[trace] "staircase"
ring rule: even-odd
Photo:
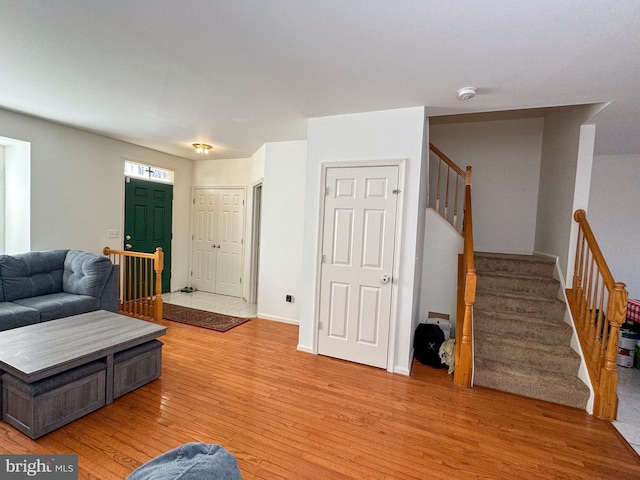
[[[577,377],[580,361],[579,355],[569,346],[573,330],[564,320],[565,304],[557,299],[559,284],[553,277],[555,261],[538,256],[497,254],[474,252],[477,281],[476,301],[474,308],[474,331],[475,359],[474,384],[525,396],[585,409],[589,395],[589,388]]]

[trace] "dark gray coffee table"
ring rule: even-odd
[[[112,403],[114,396],[114,355],[151,341],[166,334],[166,327],[152,323],[101,310],[0,332],[0,369],[29,385],[22,385],[24,392],[44,379],[68,372],[96,361],[100,361],[106,363],[106,377],[102,381],[104,385],[103,405]],[[8,398],[6,390],[3,394],[4,403],[14,398],[14,402],[23,401],[16,396]],[[158,377],[161,359],[158,348],[156,360]],[[11,405],[4,404],[2,408],[3,414],[11,410]]]

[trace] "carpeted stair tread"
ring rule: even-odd
[[[477,289],[481,291],[494,292],[503,292],[522,293],[537,296],[550,296],[557,295],[560,285],[559,281],[549,277],[531,276],[526,276],[509,273],[482,273],[477,275]]]
[[[568,345],[551,345],[520,338],[512,338],[481,331],[476,331],[475,336],[475,352],[477,357],[481,359],[499,362],[506,362],[527,369],[531,368],[546,372],[561,372],[571,375],[577,375],[580,363],[580,356]]]
[[[564,320],[563,316],[550,317],[548,316],[540,316],[532,314],[523,314],[508,312],[493,312],[488,310],[484,310],[480,308],[474,308],[474,324],[480,319],[491,317],[495,318],[500,321],[514,321],[544,327],[551,326],[551,327],[560,325],[571,328]]]
[[[480,290],[476,292],[476,300],[475,307],[484,310],[489,310],[499,312],[509,313],[532,314],[540,316],[563,316],[565,309],[564,303],[555,298],[541,296],[522,293],[506,293],[488,292]]]
[[[484,252],[474,252],[477,280],[476,301],[474,305],[474,384],[584,409],[589,397],[589,389],[577,376],[580,366],[580,357],[570,346],[573,328],[565,322],[566,304],[558,299],[560,284],[554,277],[555,259],[535,255],[493,254]]]
[[[498,273],[516,273],[520,275],[547,276],[552,277],[555,264],[555,260],[545,257],[537,255],[528,255],[506,254],[479,252],[474,252],[474,266],[478,274],[485,272]]]
[[[590,395],[589,388],[576,375],[566,375],[556,372],[545,372],[543,376],[534,370],[523,369],[503,362],[490,362],[476,358],[474,373],[474,384],[529,397],[579,408],[584,410]]]
[[[485,312],[479,310],[474,312],[474,330],[477,331],[493,333],[498,332],[503,336],[509,338],[519,338],[524,339],[529,342],[544,342],[551,345],[569,345],[573,331],[569,325],[562,321],[551,321],[545,318],[538,318],[515,314],[505,314]]]

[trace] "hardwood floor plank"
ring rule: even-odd
[[[454,387],[446,371],[414,367],[413,378],[343,361],[296,351],[298,327],[264,320],[253,320],[224,333],[167,321],[159,322],[169,328],[163,340],[163,377],[120,398],[113,403],[35,441],[2,422],[0,426],[0,449],[5,453],[78,453],[80,479],[124,479],[135,467],[183,443],[198,441],[221,444],[235,456],[245,480],[312,479],[377,479],[386,480],[437,479],[565,479],[640,478],[640,460],[609,423],[574,409],[478,387],[467,391]]]

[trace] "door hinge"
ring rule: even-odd
[[[242,278],[240,278],[239,281],[240,284],[242,284]]]
[[[240,242],[241,244],[242,246],[243,244],[243,240],[242,238]]]
[[[190,276],[193,276],[193,271],[190,271]]]
[[[243,207],[245,204],[245,200],[243,200],[242,203]]]
[[[194,235],[192,235],[192,242],[194,239]]]
[[[324,255],[321,255],[321,263],[324,263],[322,264],[326,263],[326,255],[322,254]]]
[[[392,193],[397,195],[398,194],[402,191],[398,189],[394,189],[393,191],[392,189]]]
[[[328,196],[330,193],[330,188],[331,187],[327,186],[325,188],[325,196]]]
[[[195,206],[195,198],[194,199],[193,197],[192,202]]]
[[[318,323],[318,329],[321,330],[322,330],[323,326],[323,324],[320,320]]]

